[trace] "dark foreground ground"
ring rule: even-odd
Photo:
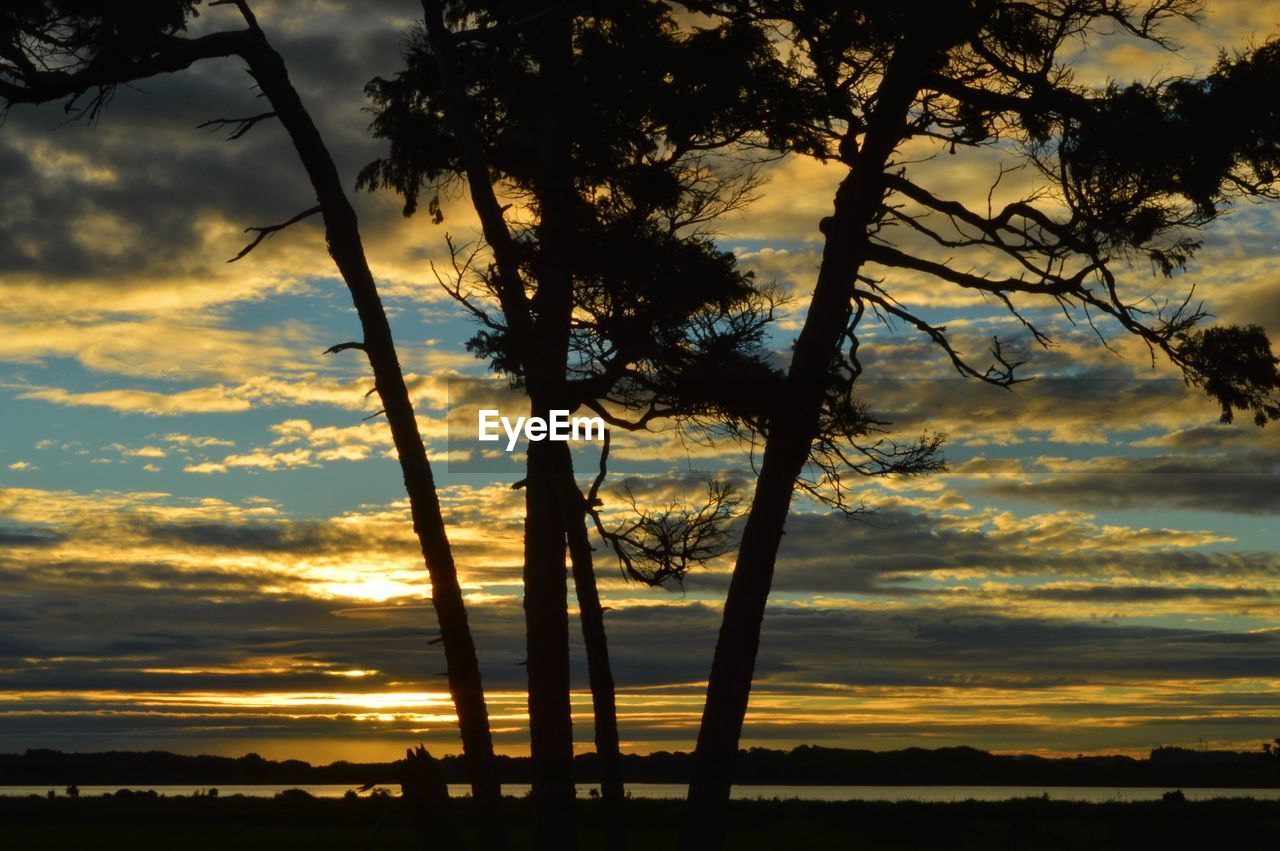
[[[1084,849],[1091,851],[1146,849],[1274,849],[1280,846],[1280,803],[1242,799],[1201,802],[1167,801],[1095,804],[1027,799],[1005,802],[917,803],[767,801],[734,803],[728,849],[832,849],[866,851],[970,849],[974,851]],[[98,851],[289,851],[384,851],[419,848],[395,798],[315,799],[300,793],[287,793],[274,799],[235,797],[162,798],[138,793],[88,798],[0,798],[0,846],[8,851],[79,849]],[[672,849],[682,804],[674,801],[634,800],[629,807],[633,851]],[[602,849],[600,805],[595,800],[581,802],[582,849]],[[508,800],[518,848],[528,848],[529,801]],[[458,817],[465,819],[470,812],[466,801],[458,802]]]

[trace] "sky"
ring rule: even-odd
[[[356,317],[313,220],[289,229],[233,265],[248,226],[285,220],[314,201],[280,127],[265,122],[237,141],[195,127],[205,120],[261,112],[240,63],[225,59],[120,89],[97,124],[69,123],[58,107],[14,107],[0,129],[0,753],[44,746],[66,750],[149,749],[331,761],[393,759],[417,741],[443,753],[459,750],[424,573],[385,422],[365,395],[372,382],[355,351],[325,356],[325,347],[359,337]],[[1009,392],[958,377],[928,342],[900,328],[866,327],[864,400],[900,437],[945,432],[949,471],[920,479],[856,482],[868,512],[854,522],[799,497],[789,519],[765,626],[743,746],[971,747],[1034,753],[1141,752],[1164,744],[1252,749],[1280,734],[1280,482],[1280,426],[1219,425],[1217,408],[1113,326],[1073,326],[1041,305],[1025,306],[1055,337],[1053,349],[1026,349],[1030,381]],[[431,268],[446,260],[445,235],[471,242],[479,228],[462,198],[446,201],[444,225],[402,216],[394,194],[353,192],[371,265],[380,284],[433,461],[479,652],[499,750],[526,751],[520,549],[523,506],[517,464],[469,464],[448,439],[449,396],[487,376],[463,346],[476,327],[442,291]],[[731,558],[692,573],[681,592],[628,584],[597,541],[597,569],[615,669],[624,750],[688,750],[693,746]],[[318,1],[254,5],[348,181],[384,148],[367,133],[366,81],[395,71],[418,3]],[[769,342],[784,363],[821,255],[817,221],[828,213],[839,170],[793,157],[770,165],[759,201],[717,224],[719,244],[791,297]],[[1200,236],[1205,246],[1189,271],[1165,282],[1140,265],[1120,270],[1124,285],[1173,298],[1191,285],[1219,322],[1257,323],[1280,336],[1280,204],[1242,202]],[[1124,82],[1206,71],[1221,48],[1237,50],[1280,31],[1280,2],[1210,3],[1202,22],[1172,27],[1177,53],[1099,34],[1074,58],[1079,80]],[[667,429],[617,440],[604,493],[606,516],[617,518],[624,482],[646,506],[691,500],[712,476],[752,485],[749,447],[691,443]],[[992,333],[1018,334],[1003,307],[937,283],[895,274],[895,292],[979,358]],[[983,204],[1002,157],[992,150],[933,158],[910,168],[936,192]],[[574,636],[575,735],[580,751],[592,747],[585,658]],[[229,8],[204,9],[194,31],[234,26]],[[595,472],[596,447],[575,449],[581,479]],[[1005,178],[996,195],[1027,189],[1025,172]]]

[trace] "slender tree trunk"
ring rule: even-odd
[[[540,26],[542,123],[538,130],[540,222],[536,294],[530,299],[525,290],[520,251],[511,235],[493,188],[483,145],[468,103],[465,85],[439,0],[422,0],[426,34],[440,77],[448,121],[460,140],[470,196],[496,260],[498,296],[512,345],[523,365],[533,416],[545,417],[551,408],[568,408],[563,397],[572,299],[567,252],[572,250],[569,211],[572,205],[565,81],[573,70],[568,11],[552,15]],[[575,844],[572,722],[570,696],[565,532],[560,508],[562,471],[551,444],[536,441],[529,446],[526,489],[525,562],[524,567],[529,723],[535,809],[535,848],[560,851]]]
[[[688,819],[680,847],[685,851],[715,851],[723,842],[725,814],[758,651],[762,624],[793,491],[818,431],[825,377],[838,354],[852,314],[852,289],[867,254],[868,231],[882,207],[884,192],[883,171],[891,155],[905,135],[907,114],[930,56],[899,47],[885,72],[862,150],[853,156],[850,171],[836,192],[833,215],[819,225],[825,237],[823,259],[801,333],[797,339],[783,390],[772,414],[760,472],[728,592],[708,684],[707,697],[694,756],[688,800]]]
[[[572,848],[577,834],[573,822],[574,796],[571,704],[570,700],[569,641],[564,525],[560,509],[561,467],[554,455],[564,444],[542,441],[529,443],[527,464],[524,589],[527,647],[528,698],[534,810],[534,849],[549,851]],[[534,407],[535,416],[546,416],[546,408]]]
[[[526,614],[529,643],[529,698],[535,806],[534,841],[535,851],[569,851],[576,846],[575,802],[566,561],[566,518],[562,507],[566,483],[572,481],[573,469],[568,446],[562,442],[530,442],[526,496]],[[533,262],[537,288],[529,303],[536,330],[523,351],[527,386],[535,416],[546,416],[554,409],[569,409],[565,384],[573,303],[571,257],[574,250],[576,195],[571,164],[572,32],[568,8],[549,14],[531,33],[539,67],[539,123],[536,128],[538,167],[536,185],[538,203],[537,252]]]
[[[583,496],[572,478],[571,455],[564,510],[570,557],[587,660],[593,707],[595,747],[601,775],[601,788],[606,817],[605,837],[607,846],[614,851],[624,851],[628,843],[625,821],[625,801],[615,689],[604,622],[604,614],[597,587]]]
[[[328,249],[350,291],[364,331],[363,346],[375,377],[376,388],[389,422],[410,502],[412,518],[431,580],[432,602],[438,619],[448,670],[448,680],[459,723],[473,794],[479,809],[486,848],[507,847],[501,812],[501,794],[478,660],[430,466],[398,359],[386,315],[365,257],[355,213],[348,200],[331,157],[319,133],[288,78],[283,60],[254,26],[257,36],[242,56],[288,132],[316,192],[324,220]]]

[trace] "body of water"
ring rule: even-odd
[[[734,799],[750,800],[779,798],[821,801],[907,801],[946,802],[970,800],[993,801],[1046,796],[1053,800],[1096,802],[1153,800],[1172,790],[1168,787],[1033,787],[1011,786],[844,786],[740,785],[733,788]],[[256,797],[271,797],[288,789],[299,789],[317,797],[337,798],[354,789],[355,785],[325,784],[299,785],[229,785],[216,785],[219,795],[242,795]],[[163,796],[203,794],[211,787],[207,785],[103,785],[78,787],[82,797],[111,794],[121,789],[140,791],[152,790]],[[1280,788],[1182,788],[1187,800],[1207,800],[1217,798],[1250,798],[1280,801]],[[635,798],[680,799],[686,794],[682,784],[640,784],[627,784],[628,793]],[[0,786],[0,795],[9,796],[47,795],[51,788],[59,797],[65,794],[64,787],[40,786]],[[529,784],[504,784],[503,790],[506,795],[523,796],[530,792]],[[469,786],[450,783],[450,795],[457,796],[469,795]],[[578,788],[579,797],[586,797],[598,787],[582,783]],[[386,787],[391,794],[399,794],[398,788]]]

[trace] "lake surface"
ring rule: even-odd
[[[1160,798],[1171,787],[1032,787],[1010,786],[843,786],[743,785],[733,788],[734,799],[796,799],[822,801],[907,801],[944,802],[969,800],[992,801],[1045,796],[1053,800],[1096,802],[1153,800]],[[338,798],[356,785],[229,785],[216,786],[220,795],[242,795],[254,797],[271,797],[287,789],[301,789],[316,797]],[[1280,801],[1280,788],[1182,788],[1187,800],[1207,800],[1217,798],[1249,798]],[[207,791],[211,786],[206,785],[108,785],[79,787],[82,797],[109,794],[125,788],[137,791],[152,790],[163,796],[186,796]],[[678,784],[627,784],[629,795],[637,798],[676,799],[685,797],[685,786]],[[65,794],[63,787],[39,786],[0,786],[0,796],[46,795],[51,788],[60,796]],[[506,795],[523,796],[530,792],[529,784],[504,784],[503,790]],[[469,795],[469,786],[450,783],[450,794],[456,796]],[[595,787],[588,784],[579,784],[579,797],[587,797]],[[386,787],[391,794],[398,794],[398,788]]]

